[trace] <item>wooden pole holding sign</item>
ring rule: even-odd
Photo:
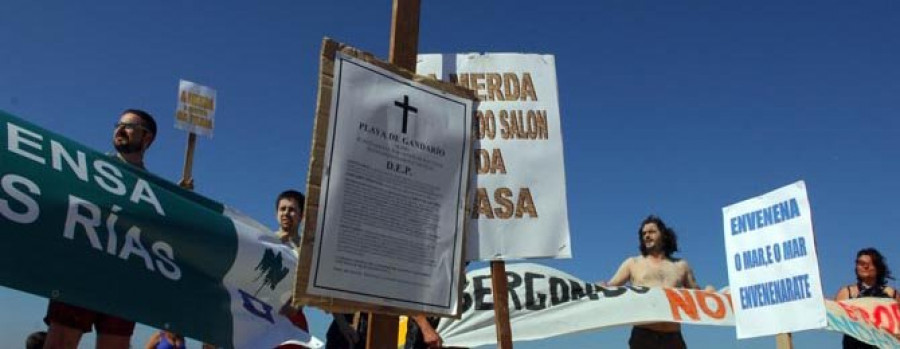
[[[513,348],[512,341],[512,334],[509,320],[508,297],[508,282],[505,270],[505,261],[491,261],[491,272],[495,319],[496,332],[498,348],[505,349],[509,349]]]
[[[184,188],[192,191],[194,187],[193,184],[192,172],[193,158],[196,141],[196,134],[192,132],[189,132],[188,140],[186,149],[184,165],[183,170],[183,175],[179,185]]]
[[[182,178],[178,185],[189,190],[194,190],[194,185],[192,171],[197,134],[212,137],[214,122],[216,92],[211,88],[181,79],[179,83],[178,100],[175,116],[175,127],[188,132],[188,137]]]
[[[416,70],[420,7],[420,0],[393,0],[390,45],[389,62],[400,67],[413,72]],[[399,318],[391,315],[370,314],[367,336],[367,348],[373,349],[388,348],[396,348]]]
[[[393,0],[389,61],[393,64],[413,72],[416,70],[418,47],[420,0]]]
[[[791,333],[782,333],[777,335],[776,336],[776,348],[779,349],[793,349],[792,338]]]

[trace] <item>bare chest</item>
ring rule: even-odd
[[[638,286],[659,287],[683,287],[684,272],[678,264],[669,260],[653,260],[645,258],[640,258],[632,265],[631,276],[632,276],[631,283]]]

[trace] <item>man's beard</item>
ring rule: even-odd
[[[142,150],[142,145],[138,143],[138,145],[130,142],[125,143],[114,143],[114,148],[115,146],[116,151],[122,154],[131,154],[139,152]]]

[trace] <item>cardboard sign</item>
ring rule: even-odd
[[[462,89],[422,77],[414,80],[411,74],[327,39],[323,45],[322,75],[309,178],[305,233],[301,242],[301,266],[308,274],[298,274],[297,298],[303,302],[332,309],[343,306],[356,310],[370,309],[374,312],[402,313],[419,312],[449,316],[456,315],[463,264],[462,257],[466,224],[472,138],[473,97]]]

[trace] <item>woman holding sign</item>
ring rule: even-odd
[[[886,264],[885,259],[880,252],[873,248],[864,248],[857,253],[855,271],[858,282],[854,285],[848,285],[841,288],[835,297],[836,301],[858,298],[870,297],[881,298],[890,298],[898,300],[897,293],[895,289],[887,285],[887,279],[893,279],[890,270]],[[843,340],[843,348],[847,349],[864,348],[876,348],[876,346],[864,343],[850,336],[844,335]]]

